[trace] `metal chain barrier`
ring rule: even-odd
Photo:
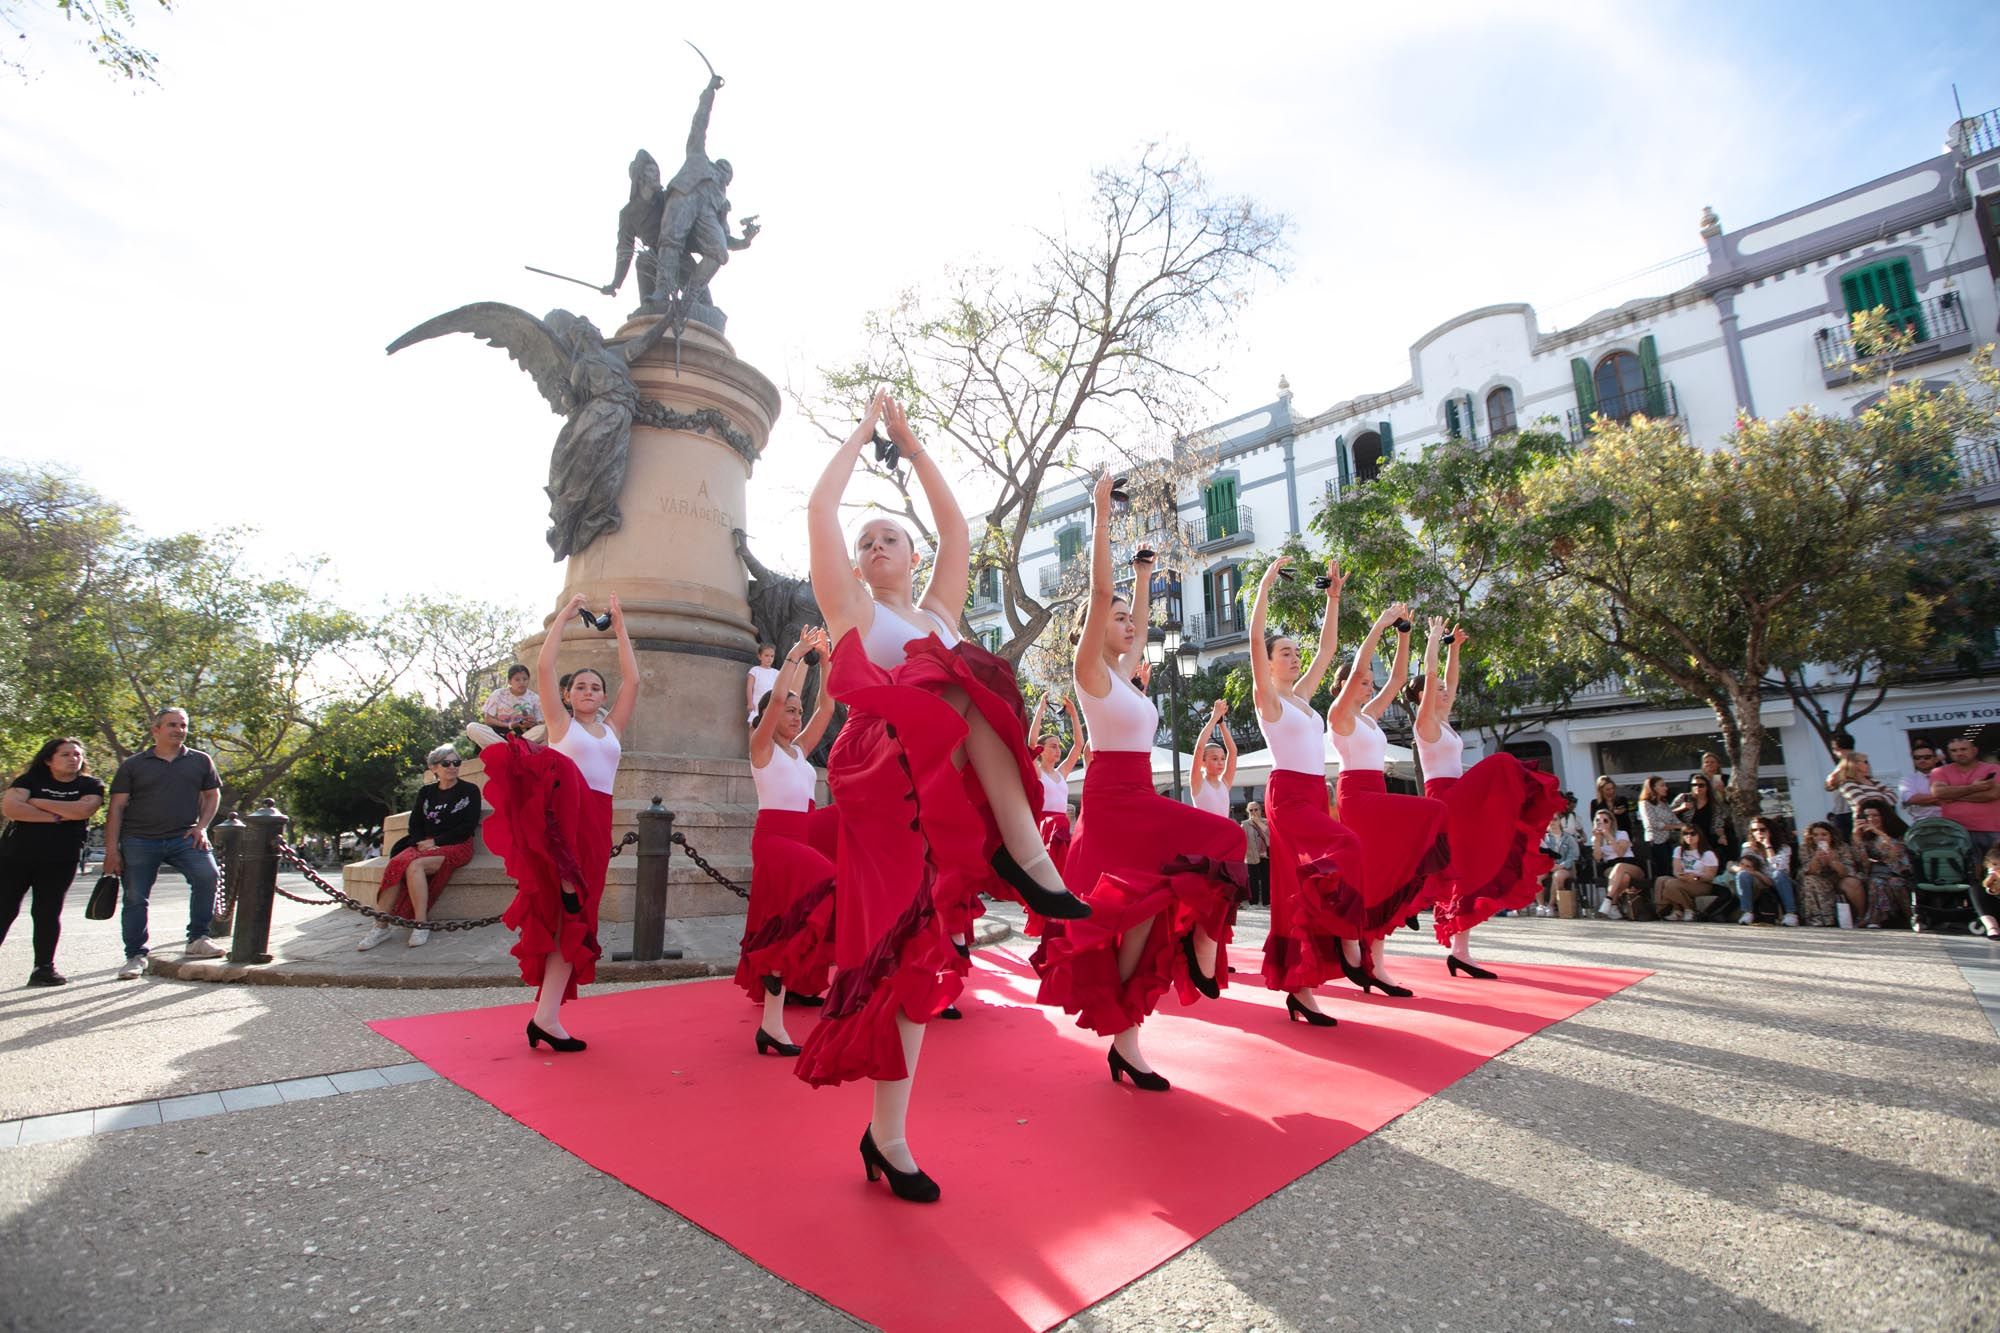
[[[748,900],[749,890],[726,877],[712,866],[687,839],[683,833],[676,831],[671,834],[671,841],[681,847],[696,866],[716,882],[740,898]]]
[[[387,926],[449,933],[486,927],[500,922],[503,914],[471,920],[420,921],[377,909],[351,897],[319,875],[292,845],[281,838],[275,842],[279,857],[329,897],[322,900],[306,898],[277,886],[277,892],[290,900],[312,906],[339,905]],[[615,857],[624,847],[637,842],[637,834],[628,832],[623,839],[610,850]]]

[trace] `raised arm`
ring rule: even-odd
[[[622,741],[634,716],[642,686],[639,667],[634,649],[629,637],[618,596],[614,592],[609,599],[609,610],[617,643],[621,686],[609,717],[609,723]]]
[[[799,641],[787,654],[783,660],[770,692],[772,702],[764,711],[752,731],[750,739],[750,756],[754,767],[762,768],[769,763],[784,699],[799,691],[806,674],[804,659],[813,642],[813,632],[809,626],[802,631]]]
[[[720,76],[712,75],[711,80],[699,98],[687,141],[686,152],[689,157],[706,157],[705,138],[711,117],[715,94],[724,84]]]
[[[1043,720],[1049,695],[1046,690],[1038,697],[1026,735],[1026,741],[1031,751],[1038,754],[1042,734]]]
[[[1382,689],[1364,705],[1363,710],[1372,718],[1379,720],[1399,695],[1407,681],[1411,642],[1410,631],[1398,629],[1397,634],[1397,647],[1389,677]],[[1406,604],[1399,603],[1392,609],[1398,612],[1396,619],[1407,621],[1412,613]]]
[[[1248,629],[1253,683],[1253,704],[1260,718],[1268,723],[1277,721],[1282,714],[1282,703],[1271,671],[1266,632],[1268,605],[1271,590],[1291,561],[1280,554],[1274,558],[1263,574],[1254,598]]]
[[[834,719],[838,707],[826,685],[826,678],[830,665],[831,651],[830,642],[824,629],[816,626],[813,631],[813,650],[818,653],[821,666],[820,684],[813,711],[797,741],[802,753],[809,753],[817,747]]]
[[[1206,784],[1203,757],[1211,735],[1226,710],[1226,704],[1219,699],[1213,702],[1210,716],[1196,738],[1193,746],[1194,764],[1190,782],[1191,791],[1198,794]]]
[[[885,395],[881,416],[891,440],[908,459],[932,512],[932,522],[937,535],[937,548],[929,580],[919,602],[949,624],[957,627],[964,611],[970,584],[970,540],[967,520],[940,468],[914,434],[902,405]]]
[[[1070,749],[1058,766],[1057,772],[1066,778],[1072,772],[1085,751],[1084,730],[1074,702],[1066,695],[1063,699],[1063,705],[1069,720],[1072,739]]]
[[[1448,714],[1445,703],[1447,692],[1438,675],[1440,650],[1446,636],[1443,616],[1428,617],[1426,645],[1423,660],[1424,686],[1414,724],[1415,734],[1427,743],[1435,743],[1441,734],[1441,724]]]
[[[1131,604],[1135,635],[1133,648],[1121,657],[1120,668],[1127,675],[1137,673],[1144,662],[1148,630],[1150,626],[1150,585],[1154,564],[1152,560],[1135,558],[1133,562],[1134,580]],[[1109,513],[1101,521],[1104,526],[1107,551],[1109,542]]]
[[[1113,582],[1109,538],[1110,492],[1113,478],[1107,473],[1098,478],[1093,491],[1094,520],[1093,525],[1091,571],[1085,617],[1078,637],[1073,674],[1079,686],[1098,699],[1106,696],[1114,683],[1104,661],[1105,635],[1110,622],[1115,587]],[[1120,676],[1130,674],[1120,661]]]
[[[1367,692],[1372,683],[1372,661],[1382,634],[1402,610],[1398,603],[1386,609],[1374,622],[1357,651],[1354,664],[1328,711],[1328,727],[1341,736],[1351,734]]]
[[[1447,722],[1455,709],[1460,677],[1462,650],[1470,641],[1468,633],[1460,626],[1454,626],[1450,637],[1448,658],[1444,680],[1445,691],[1444,715]]]
[[[1225,766],[1220,785],[1225,788],[1233,787],[1238,757],[1238,749],[1230,728],[1226,724],[1221,726],[1221,740],[1225,753]],[[1217,704],[1224,709],[1219,722],[1226,718],[1226,707],[1221,700]]]
[[[834,453],[809,497],[807,511],[811,580],[815,601],[824,615],[830,635],[837,643],[849,629],[861,626],[870,614],[868,591],[856,575],[841,528],[839,506],[861,452],[873,436],[886,396],[877,392],[856,428]]]
[[[1330,557],[1326,565],[1327,595],[1317,648],[1298,683],[1296,691],[1301,698],[1308,700],[1314,695],[1337,656],[1339,608],[1344,579],[1336,560]]]
[[[585,605],[586,599],[579,591],[566,600],[547,630],[538,654],[536,680],[542,682],[545,689],[555,682],[556,697],[553,705],[543,709],[547,743],[553,745],[560,742],[566,735],[572,720],[563,702],[557,663],[559,650],[565,627]]]

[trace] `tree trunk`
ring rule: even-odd
[[[1749,823],[1760,813],[1761,801],[1758,779],[1766,730],[1761,720],[1761,695],[1754,682],[1749,690],[1732,692],[1735,736],[1730,755],[1732,779],[1729,787],[1730,805],[1738,827],[1747,830]]]

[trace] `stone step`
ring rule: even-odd
[[[499,858],[482,849],[463,867],[455,871],[431,914],[437,919],[473,919],[497,914],[512,900],[516,887]],[[743,900],[717,884],[677,850],[669,863],[669,913],[678,916],[707,916],[743,911]],[[611,861],[599,917],[613,921],[630,921],[637,868],[635,859],[629,850]],[[375,906],[386,857],[346,865],[341,878],[342,890],[362,902]],[[752,871],[748,854],[720,853],[702,845],[703,855],[724,875],[747,888]]]

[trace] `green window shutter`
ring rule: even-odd
[[[1461,439],[1461,430],[1459,404],[1456,399],[1447,400],[1446,426],[1449,439]]]
[[[1202,588],[1205,617],[1211,633],[1215,632],[1217,625],[1218,598],[1213,574],[1205,571],[1202,575]]]
[[[1656,418],[1666,415],[1665,394],[1659,364],[1655,339],[1652,335],[1646,335],[1639,340],[1638,355],[1644,386],[1647,415]]]
[[[1347,444],[1344,435],[1337,435],[1334,449],[1338,483],[1343,493],[1351,484],[1351,475]]]
[[[1378,432],[1381,442],[1381,463],[1385,465],[1390,462],[1393,456],[1393,435],[1390,422],[1381,420],[1378,424]]]
[[[1928,333],[1908,261],[1900,258],[1888,262],[1869,266],[1844,276],[1841,281],[1843,303],[1849,317],[1881,307],[1893,321],[1913,331],[1918,342],[1926,340]]]
[[[1589,419],[1598,411],[1592,370],[1588,362],[1581,358],[1573,358],[1571,362],[1574,388],[1581,425],[1587,426]]]
[[[1890,299],[1890,312],[1907,328],[1912,329],[1918,342],[1928,339],[1919,301],[1908,261],[1897,258],[1886,266],[1886,286]]]
[[[1476,444],[1478,439],[1474,401],[1472,395],[1467,394],[1464,399],[1464,408],[1467,439]]]
[[[1059,562],[1066,564],[1076,559],[1080,553],[1082,538],[1081,530],[1071,526],[1059,532],[1057,542]]]

